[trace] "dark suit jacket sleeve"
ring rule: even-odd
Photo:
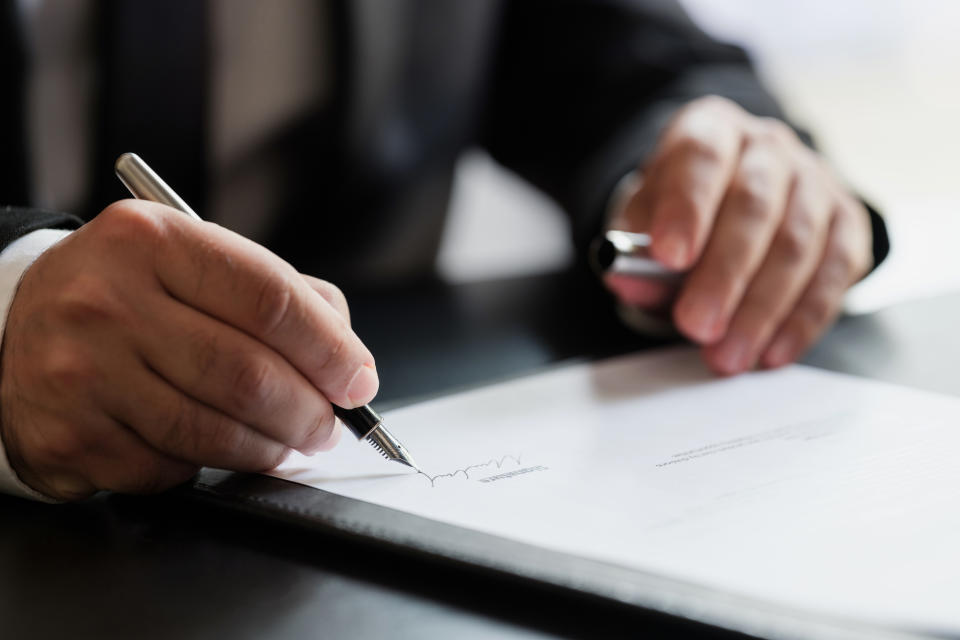
[[[481,141],[498,161],[516,171],[557,200],[572,215],[575,243],[582,250],[599,230],[607,201],[618,179],[641,165],[654,147],[661,129],[679,107],[697,97],[713,94],[730,98],[755,115],[785,118],[781,108],[760,83],[743,49],[716,41],[697,28],[676,2],[665,0],[526,0],[507,2]],[[883,220],[870,208],[874,234],[874,257],[878,265],[889,248]],[[810,137],[798,130],[809,145]]]
[[[0,208],[0,252],[16,239],[33,231],[44,228],[63,229],[74,229],[80,226],[81,222],[79,218],[66,214],[33,209],[13,207]]]

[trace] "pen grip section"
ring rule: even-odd
[[[368,435],[372,430],[382,423],[382,417],[368,405],[351,409],[345,409],[333,404],[334,413],[353,434],[359,439],[361,439]]]

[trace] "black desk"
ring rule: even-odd
[[[409,558],[400,558],[355,542],[322,536],[207,507],[183,491],[145,498],[104,495],[80,505],[46,506],[0,496],[0,637],[246,638],[432,638],[629,637],[683,633],[685,637],[739,637],[733,634],[562,592],[474,574]],[[377,356],[382,382],[381,407],[535,370],[557,360],[600,356],[653,345],[620,328],[602,294],[581,276],[556,275],[450,288],[434,284],[381,296],[353,291],[354,324]],[[960,307],[960,294],[897,307],[873,316],[844,319],[806,359],[810,364],[950,393],[960,393],[960,378],[953,371],[960,347],[952,332]]]

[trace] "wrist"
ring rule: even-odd
[[[27,234],[17,239],[0,252],[0,406],[0,492],[43,502],[56,502],[25,483],[16,470],[23,467],[16,453],[16,442],[12,427],[13,421],[9,410],[11,404],[8,400],[12,373],[6,366],[10,349],[7,322],[10,308],[23,276],[36,258],[71,232],[63,230],[41,229]]]

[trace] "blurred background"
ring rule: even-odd
[[[848,312],[867,312],[903,300],[960,290],[960,182],[956,157],[960,144],[960,3],[953,0],[807,0],[802,3],[780,0],[682,0],[699,26],[716,36],[741,45],[749,51],[767,83],[781,99],[792,119],[813,132],[820,148],[859,194],[874,204],[887,217],[893,247],[890,258],[872,276],[852,290],[847,302]],[[476,151],[462,159],[451,214],[438,266],[446,280],[459,282],[550,271],[569,263],[573,256],[565,218],[550,201]]]

